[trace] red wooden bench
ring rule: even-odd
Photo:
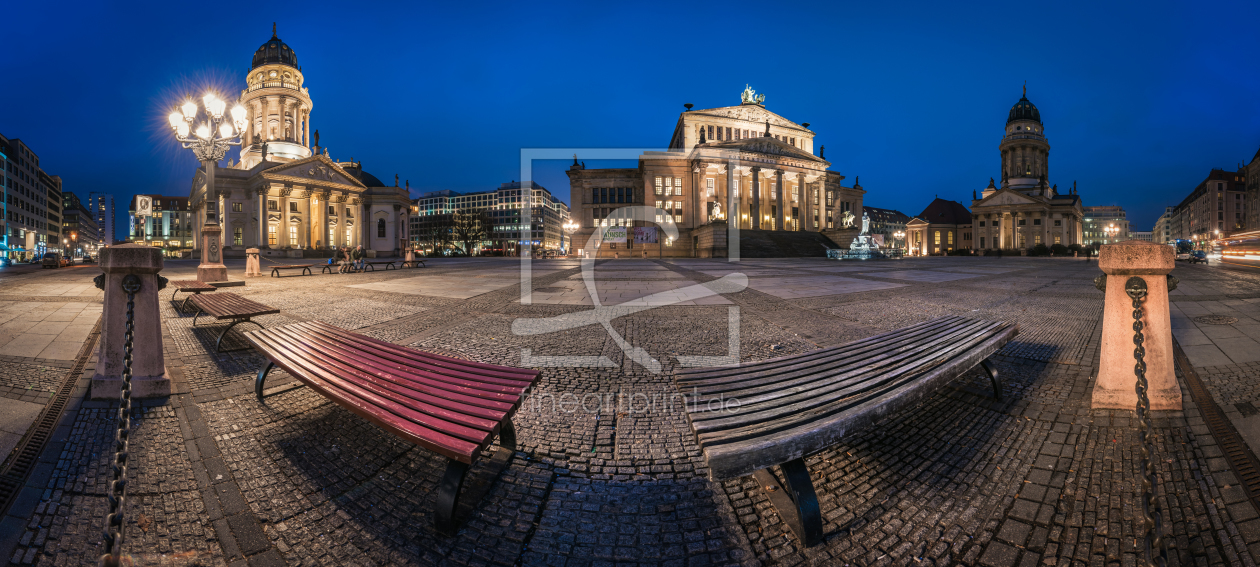
[[[217,288],[199,280],[179,280],[169,282],[169,285],[175,288],[173,292],[171,301],[174,301],[176,293],[181,292],[190,292],[194,294],[186,297],[184,301],[180,306],[181,311],[185,309],[190,298],[203,292],[212,292],[217,290]]]
[[[314,264],[304,264],[300,265],[272,265],[271,277],[279,277],[279,270],[296,269],[302,270],[301,275],[312,275],[310,268],[314,266]]]
[[[255,392],[261,403],[267,374],[275,365],[338,404],[407,441],[447,457],[449,463],[438,489],[434,522],[440,531],[451,534],[458,528],[456,509],[467,472],[498,435],[499,446],[490,462],[496,478],[515,453],[515,433],[511,418],[539,371],[472,362],[424,352],[347,331],[316,320],[246,332],[246,339],[269,360],[257,374]]]
[[[257,316],[280,313],[280,310],[242,297],[233,293],[225,292],[212,295],[192,295],[192,301],[198,308],[198,312],[194,317],[193,325],[195,326],[197,319],[203,312],[220,320],[231,319],[232,323],[227,326],[217,338],[215,351],[219,352],[222,340],[230,329],[238,324],[247,322],[260,326],[262,325],[251,319]]]

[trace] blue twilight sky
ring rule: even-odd
[[[1076,179],[1085,205],[1122,205],[1137,229],[1149,230],[1165,205],[1175,205],[1214,167],[1233,169],[1260,149],[1260,75],[1254,67],[1260,40],[1245,24],[1260,19],[1260,2],[842,2],[412,3],[301,2],[240,5],[170,2],[19,2],[7,7],[0,29],[8,47],[0,65],[0,133],[25,140],[39,154],[44,170],[64,177],[66,189],[85,197],[89,191],[113,192],[121,209],[133,193],[188,194],[195,159],[172,141],[163,119],[181,96],[213,86],[239,93],[254,52],[278,21],[279,36],[297,52],[314,104],[312,123],[335,159],[362,159],[365,169],[385,181],[398,173],[417,190],[481,191],[521,177],[520,149],[558,147],[657,147],[666,145],[684,102],[707,108],[737,104],[745,82],[766,96],[767,108],[795,122],[810,122],[836,171],[862,178],[867,204],[917,214],[937,195],[962,202],[1000,173],[997,148],[1008,111],[1026,80],[1052,146],[1050,182],[1066,188]],[[538,163],[534,178],[568,202],[564,162]]]

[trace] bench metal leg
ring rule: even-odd
[[[990,378],[994,394],[994,399],[1001,402],[1001,385],[998,373],[989,363],[988,359],[984,359],[979,363]]]
[[[188,295],[185,299],[181,304],[180,308],[181,312],[185,310],[187,306],[187,304],[194,295],[199,295],[201,292],[195,292],[192,294]],[[175,295],[173,293],[172,302]]]
[[[756,471],[753,475],[767,493],[768,498],[786,524],[807,548],[823,542],[823,527],[820,509],[814,487],[803,458],[781,463],[780,467],[787,482],[786,490],[769,468]]]
[[[265,379],[270,371],[275,365],[271,360],[267,360],[267,363],[259,371],[256,379],[255,390],[258,401],[261,403],[263,402],[263,394]]]
[[[232,323],[227,326],[219,336],[216,342],[216,352],[220,352],[220,348],[221,342],[228,332],[235,326],[241,323],[253,323],[261,328],[265,328],[262,325],[248,318],[234,320]]]
[[[435,500],[434,521],[436,530],[446,535],[454,535],[462,522],[457,516],[457,512],[461,498],[466,502],[474,505],[482,499],[493,483],[507,466],[514,455],[516,447],[516,439],[514,427],[509,419],[502,423],[499,433],[499,447],[489,461],[490,477],[473,479],[461,495],[471,466],[456,460],[449,460],[447,468],[439,484]]]
[[[194,326],[196,325],[197,319],[198,318],[200,314],[204,312],[199,306],[197,312],[194,316],[194,320],[192,324]]]

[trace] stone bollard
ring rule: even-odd
[[[1167,275],[1174,269],[1174,254],[1171,246],[1129,239],[1120,243],[1101,246],[1098,265],[1105,275],[1105,301],[1099,374],[1092,394],[1092,408],[1135,410],[1137,401],[1134,351],[1133,300],[1125,291],[1127,281],[1136,275],[1146,281],[1147,295],[1142,304],[1146,375],[1149,385],[1148,394],[1151,410],[1182,410],[1181,392],[1175,379]]]
[[[201,262],[197,269],[197,279],[207,283],[228,281],[226,266],[222,262],[222,243],[221,236],[222,230],[218,224],[207,224],[202,227],[202,247]]]
[[[247,277],[259,277],[263,275],[260,270],[260,250],[257,248],[248,248],[246,251],[246,268],[244,276]]]
[[[124,364],[128,297],[123,288],[124,277],[135,274],[139,278],[140,288],[134,297],[132,356],[132,398],[168,397],[171,392],[170,381],[165,369],[159,303],[159,290],[165,286],[165,279],[158,275],[164,265],[160,248],[133,244],[123,244],[104,248],[100,251],[99,264],[104,273],[97,277],[97,286],[105,291],[98,361],[90,390],[91,399],[117,399],[121,393]]]

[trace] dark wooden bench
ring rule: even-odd
[[[385,270],[387,271],[390,269],[398,269],[395,265],[396,262],[392,260],[380,260],[378,261],[366,261],[364,271],[374,271],[374,265],[379,265],[383,264],[386,265]]]
[[[333,274],[340,273],[340,262],[338,261],[337,263],[329,264],[326,263],[322,265],[321,274]]]
[[[194,327],[200,314],[205,313],[219,320],[231,319],[232,321],[222,332],[216,341],[215,351],[219,352],[222,340],[230,329],[238,324],[247,322],[262,326],[251,318],[271,314],[279,314],[280,310],[242,297],[233,293],[225,292],[220,294],[208,295],[192,295],[192,301],[198,308],[198,312],[194,317]]]
[[[997,374],[986,359],[1017,335],[1017,325],[958,317],[946,317],[841,345],[798,355],[735,366],[678,371],[674,382],[687,401],[686,412],[709,467],[711,480],[723,480],[752,474],[765,490],[781,517],[807,547],[821,542],[823,525],[817,498],[804,458],[841,441],[845,435],[874,424],[898,411],[918,404],[979,363],[990,377],[995,397],[1001,398]],[[769,468],[778,465],[787,483],[786,491]]]
[[[400,268],[414,268],[427,267],[424,260],[418,258],[413,260],[405,260],[400,263]]]
[[[299,381],[342,406],[403,439],[446,457],[449,463],[437,490],[435,524],[439,530],[451,534],[459,527],[456,511],[467,472],[498,435],[499,447],[489,461],[496,478],[515,453],[515,433],[511,418],[539,371],[478,363],[419,351],[355,333],[318,321],[308,321],[248,332],[244,336],[269,360],[257,374],[255,392],[262,403],[266,375],[277,365]],[[462,496],[474,505],[489,485],[471,486]]]
[[[298,269],[302,270],[303,273],[298,275],[312,275],[310,268],[314,266],[314,264],[302,264],[300,265],[272,265],[271,277],[279,277],[279,270]]]
[[[190,292],[194,295],[188,295],[180,306],[181,311],[185,309],[190,298],[203,292],[213,292],[219,288],[208,284],[199,280],[178,280],[169,282],[169,285],[174,288],[171,301],[173,302],[178,292]]]

